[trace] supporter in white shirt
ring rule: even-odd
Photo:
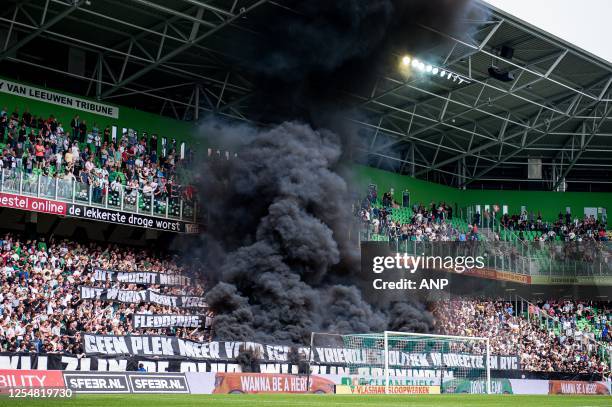
[[[151,184],[148,183],[143,186],[142,191],[144,195],[149,196],[151,195],[154,189],[153,188]]]
[[[73,161],[76,162],[80,161],[80,151],[77,143],[74,143],[72,147]]]
[[[111,189],[116,192],[120,191],[121,187],[121,183],[119,182],[118,178],[116,178],[112,181],[111,185]]]

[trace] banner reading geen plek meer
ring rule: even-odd
[[[180,275],[145,271],[125,272],[101,269],[98,268],[93,270],[92,281],[107,281],[125,283],[131,283],[147,285],[181,286],[188,286],[192,285],[192,281],[190,277]]]
[[[284,345],[269,345],[252,342],[224,341],[198,342],[170,336],[146,335],[140,336],[130,335],[124,336],[98,335],[82,333],[82,338],[85,355],[104,356],[117,356],[126,355],[197,359],[202,360],[234,360],[243,348],[252,349],[259,355],[262,361],[287,362],[291,347]],[[440,367],[455,368],[484,368],[485,355],[458,353],[424,352],[406,352],[391,350],[389,354],[390,366],[397,368],[423,369]],[[345,366],[347,362],[366,365],[371,364],[372,349],[358,349],[315,347],[312,352],[313,363]],[[506,356],[490,355],[490,369],[513,370],[520,369],[519,357],[515,355]],[[298,352],[305,355],[309,354],[309,347],[298,347]]]
[[[103,288],[83,286],[79,286],[80,298],[86,300],[99,300],[111,302],[119,302],[137,304],[142,302],[181,308],[207,308],[208,306],[205,301],[204,297],[191,296],[185,295],[169,295],[157,293],[151,290],[124,290],[113,288]]]

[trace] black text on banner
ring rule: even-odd
[[[119,117],[119,108],[114,106],[92,101],[44,89],[34,87],[6,80],[0,80],[0,92],[19,96],[31,99],[88,112],[116,119]]]

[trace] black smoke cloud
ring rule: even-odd
[[[252,37],[245,43],[246,57],[242,61],[242,69],[251,71],[258,90],[255,103],[259,111],[255,114],[258,119],[280,121],[299,118],[317,125],[322,113],[337,110],[344,92],[366,95],[371,91],[378,77],[396,69],[400,56],[406,53],[419,56],[428,61],[441,63],[445,56],[432,46],[451,42],[434,31],[443,32],[468,41],[475,27],[468,20],[483,20],[487,14],[471,0],[287,0],[280,3],[292,11],[280,7],[278,19],[267,19],[259,24],[260,34]]]
[[[423,304],[403,298],[363,298],[358,246],[353,232],[349,176],[339,176],[355,131],[341,117],[349,114],[337,97],[337,88],[365,86],[386,62],[382,55],[422,46],[429,34],[420,27],[425,24],[441,30],[456,31],[471,4],[466,0],[389,1],[377,0],[336,0],[332,1],[287,1],[282,4],[293,9],[277,21],[263,21],[262,33],[245,46],[250,51],[245,65],[258,85],[258,97],[253,100],[255,116],[267,126],[228,123],[211,117],[203,122],[201,132],[212,147],[238,152],[240,158],[231,160],[202,160],[198,179],[199,189],[207,214],[207,230],[197,248],[204,256],[203,269],[212,286],[207,295],[207,302],[216,314],[212,329],[217,339],[307,344],[312,331],[347,333],[381,332],[385,329],[426,332],[432,328],[431,315]]]
[[[405,301],[399,306],[386,304],[384,299],[366,301],[362,295],[357,243],[348,233],[353,222],[347,183],[335,170],[340,163],[342,149],[340,139],[335,133],[324,129],[315,130],[309,125],[296,122],[287,122],[269,128],[257,129],[247,125],[232,125],[209,121],[203,131],[225,141],[234,140],[233,146],[240,151],[238,159],[205,162],[201,171],[200,187],[208,216],[207,233],[202,244],[208,249],[206,273],[214,285],[207,294],[207,302],[216,314],[213,327],[217,339],[254,340],[271,343],[306,343],[313,331],[338,332],[342,333],[379,331],[398,328],[422,332],[430,328],[429,316],[422,305]]]
[[[386,63],[385,58],[373,58],[388,53],[412,51],[417,52],[423,50],[429,46],[440,42],[440,37],[425,27],[455,36],[463,37],[470,34],[472,27],[466,20],[484,12],[475,7],[471,0],[363,0],[305,1],[284,1],[292,11],[283,15],[282,20],[263,27],[262,43],[254,43],[253,56],[248,62],[265,76],[288,81],[301,80],[308,76],[319,74],[332,75],[345,64],[365,59],[369,64],[365,69],[370,72],[379,62]]]
[[[208,257],[223,256],[217,270],[207,270],[220,281],[207,295],[207,302],[217,314],[214,324],[216,336],[225,339],[260,340],[270,342],[303,343],[317,326],[356,332],[372,326],[384,327],[384,319],[365,302],[356,288],[333,283],[341,280],[342,260],[356,259],[356,255],[343,248],[348,246],[345,226],[351,224],[350,202],[346,181],[334,171],[341,156],[341,146],[338,136],[327,130],[313,130],[308,124],[287,122],[271,128],[254,129],[245,125],[232,126],[215,123],[205,131],[224,139],[223,134],[245,144],[237,146],[241,156],[236,160],[207,163],[200,182],[209,216],[207,243],[216,249]],[[358,271],[359,264],[353,260],[354,274]]]

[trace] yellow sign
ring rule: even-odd
[[[388,387],[388,393],[385,391],[385,386],[379,385],[336,385],[336,394],[356,394],[361,395],[374,394],[415,394],[440,394],[440,386],[416,386],[392,385]]]

